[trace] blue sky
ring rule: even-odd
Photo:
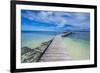
[[[44,11],[28,10],[21,10],[21,17],[22,31],[89,31],[90,27],[90,15],[89,13],[75,12],[64,12],[48,11]]]

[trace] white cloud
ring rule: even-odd
[[[41,22],[48,23],[53,25],[57,25],[57,27],[64,27],[62,26],[69,24],[67,25],[71,25],[77,27],[84,28],[88,27],[89,29],[89,21],[90,23],[89,18],[89,14],[87,13],[81,13],[77,12],[79,13],[75,12],[55,12],[49,11],[51,12],[47,11],[38,11],[38,13],[34,12],[36,11],[30,12],[32,11],[26,11],[28,12],[22,15],[30,20],[38,21]]]

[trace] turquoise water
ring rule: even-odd
[[[85,59],[89,59],[90,57],[90,33],[88,32],[77,32],[73,33],[73,34],[68,36],[64,38],[63,38],[66,45],[69,51],[69,53],[72,58],[73,59],[78,60]]]
[[[90,57],[90,33],[88,32],[76,32],[66,37],[63,37],[64,43],[65,43],[67,48],[68,48],[69,53],[73,60],[74,58],[74,60],[89,59]],[[49,32],[45,31],[47,32],[39,31],[34,31],[30,32],[22,32],[22,37],[21,35],[22,41],[22,47],[25,47],[26,46],[30,48],[35,48],[39,46],[40,46],[40,44],[46,41],[48,41],[52,39],[52,37],[53,39],[55,35],[59,34],[60,33],[53,32]]]
[[[46,32],[38,31],[34,31],[30,32],[26,31],[24,33],[23,31],[21,36],[22,40],[22,47],[25,47],[26,46],[30,48],[35,48],[41,45],[41,43],[51,40],[55,35],[55,33],[51,32]]]

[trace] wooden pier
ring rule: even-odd
[[[71,58],[69,54],[68,49],[64,42],[62,38],[62,35],[57,35],[47,49],[40,59],[39,62],[47,62],[54,61],[52,62],[57,61],[62,61],[71,60]]]
[[[62,35],[62,37],[65,37],[73,33],[71,32],[64,32]]]

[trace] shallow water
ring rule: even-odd
[[[63,38],[66,45],[69,51],[69,53],[72,58],[73,59],[78,60],[85,59],[89,59],[90,57],[90,33],[88,32],[75,32],[75,33],[64,38]]]
[[[25,47],[26,46],[32,49],[37,47],[41,45],[41,43],[45,42],[50,40],[55,36],[54,33],[43,32],[35,31],[33,32],[22,32],[22,37],[21,35],[22,41],[22,47]]]

